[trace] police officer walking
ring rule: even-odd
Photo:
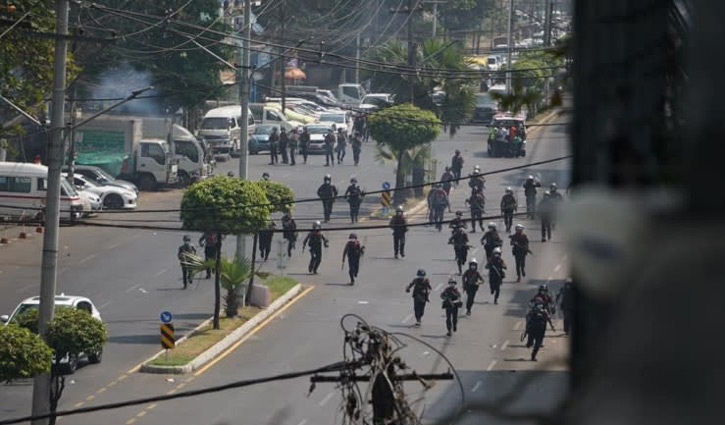
[[[564,286],[559,290],[556,296],[556,302],[559,306],[563,316],[563,325],[565,334],[569,336],[574,313],[574,292],[572,279],[568,278],[565,282]]]
[[[217,233],[209,231],[207,231],[200,237],[199,242],[200,247],[204,247],[205,261],[215,260],[217,255]],[[208,280],[211,276],[213,268],[207,266],[206,271],[206,277]]]
[[[300,153],[303,157],[304,164],[307,164],[308,152],[309,145],[310,141],[310,134],[307,128],[308,127],[304,127],[301,134],[299,138],[299,149]]]
[[[334,166],[335,160],[333,152],[334,152],[334,148],[336,143],[336,139],[334,133],[331,128],[325,136],[324,141],[325,157],[326,161],[325,166]]]
[[[545,191],[542,199],[539,205],[538,211],[539,217],[541,221],[541,234],[542,238],[541,241],[544,242],[551,239],[551,235],[552,223],[555,205],[553,200],[551,199],[549,191]]]
[[[453,230],[453,233],[449,239],[448,244],[452,244],[454,248],[455,257],[459,272],[459,276],[462,272],[462,265],[465,264],[467,258],[467,254],[470,247],[469,240],[467,235],[462,228],[457,228]],[[465,291],[465,285],[464,288]]]
[[[310,250],[310,261],[308,267],[308,272],[312,274],[317,274],[322,258],[322,245],[326,248],[328,247],[329,243],[325,236],[321,233],[321,223],[317,220],[313,225],[313,230],[307,234],[303,242],[303,253],[306,246],[309,246]]]
[[[441,184],[443,189],[446,193],[446,194],[450,196],[450,190],[452,186],[452,184],[454,180],[454,175],[451,170],[450,167],[446,167],[444,172],[441,177]]]
[[[442,307],[446,312],[446,320],[447,336],[451,336],[453,332],[457,332],[458,314],[458,310],[462,305],[461,294],[456,287],[457,281],[451,277],[448,282],[448,287],[442,292],[440,296],[443,301],[442,303]]]
[[[526,277],[525,268],[525,262],[526,256],[530,253],[528,237],[523,233],[524,226],[518,223],[515,227],[515,233],[509,236],[512,247],[512,252],[515,259],[517,276],[517,282],[520,282],[522,276]]]
[[[278,143],[280,139],[277,128],[275,127],[270,135],[268,140],[270,152],[270,161],[269,165],[274,165],[278,163],[278,158],[277,149]]]
[[[331,183],[331,178],[330,174],[326,174],[324,178],[323,184],[318,188],[317,193],[318,196],[321,200],[323,205],[324,219],[325,222],[329,222],[332,210],[333,205],[338,194],[337,188]]]
[[[299,136],[297,127],[291,131],[289,139],[289,153],[290,165],[296,165],[296,155],[298,147]]]
[[[354,285],[355,279],[358,275],[361,257],[364,255],[365,247],[361,245],[355,233],[351,233],[343,251],[342,263],[344,267],[345,259],[347,256],[349,268],[350,285]]]
[[[478,269],[478,261],[473,257],[469,263],[469,267],[462,276],[463,288],[467,295],[466,304],[466,315],[470,315],[472,307],[474,303],[476,294],[479,288],[480,284],[484,283],[484,279]]]
[[[503,215],[506,232],[510,232],[512,226],[513,220],[513,216],[518,207],[516,198],[514,196],[513,191],[511,187],[507,187],[504,195],[501,200],[500,207]]]
[[[398,255],[404,258],[405,256],[405,234],[408,230],[407,226],[407,222],[402,205],[401,205],[396,208],[396,214],[390,219],[389,225],[393,231],[393,235],[394,253],[395,259],[398,259]]]
[[[267,261],[272,248],[272,241],[274,233],[276,226],[274,222],[270,221],[266,229],[260,230],[258,233],[258,240],[260,253],[260,257],[263,261]]]
[[[288,138],[288,133],[287,135],[286,130],[283,126],[280,131],[279,142],[279,148],[282,158],[282,163],[287,164],[288,162],[288,151],[287,151],[289,139]]]
[[[527,213],[527,218],[531,219],[535,219],[536,215],[536,198],[537,192],[536,188],[541,186],[540,182],[534,179],[533,175],[529,175],[523,185],[525,195],[526,199]]]
[[[424,314],[425,306],[429,299],[429,295],[432,290],[429,280],[426,277],[426,272],[422,269],[418,269],[416,278],[406,287],[406,292],[410,292],[413,287],[413,291],[412,295],[414,303],[414,314],[416,322],[415,326],[419,327],[421,324],[421,320]]]
[[[464,212],[460,211],[456,211],[455,213],[455,217],[449,224],[449,228],[450,228],[454,230],[459,229],[465,229],[467,228],[467,224],[465,222],[462,217]]]
[[[192,282],[193,268],[193,264],[191,260],[193,255],[196,255],[196,249],[191,243],[191,239],[189,235],[183,235],[183,244],[178,249],[177,258],[179,259],[182,271],[183,281],[183,289],[186,289],[188,284]]]
[[[362,140],[360,134],[356,131],[351,141],[351,146],[353,154],[354,163],[355,167],[359,165],[360,156],[362,144]]]
[[[501,256],[502,252],[501,247],[496,247],[493,251],[492,257],[484,267],[489,270],[489,283],[491,294],[494,295],[494,304],[496,304],[500,294],[500,288],[504,278],[505,278],[505,270],[507,267]]]
[[[537,361],[536,357],[543,343],[545,335],[547,322],[555,332],[555,329],[548,313],[541,304],[536,304],[527,315],[526,326],[526,331],[528,335],[527,348],[533,347],[531,355],[531,361]]]
[[[349,203],[351,223],[357,223],[358,221],[359,211],[362,200],[365,194],[358,185],[357,177],[352,177],[350,180],[350,184],[347,189],[344,196],[348,203]]]
[[[468,184],[472,191],[477,191],[483,193],[485,186],[485,177],[480,173],[480,168],[477,164],[474,168],[473,173],[469,176],[469,180]]]
[[[446,207],[450,208],[449,199],[445,192],[440,186],[440,184],[435,184],[429,195],[430,206],[432,207],[433,215],[433,221],[440,232],[442,229],[442,223],[444,219],[444,215]]]
[[[456,180],[456,185],[458,185],[461,174],[462,168],[464,163],[464,159],[461,155],[460,150],[456,149],[451,161],[451,165],[450,167],[454,177]]]
[[[282,218],[283,237],[288,243],[287,249],[288,257],[291,257],[292,252],[295,248],[296,240],[297,240],[296,223],[292,217],[290,212],[285,212]]]
[[[497,232],[497,227],[495,223],[491,222],[488,225],[488,230],[486,231],[481,239],[481,244],[483,245],[486,255],[487,261],[490,261],[494,249],[503,245],[503,241]]]
[[[469,199],[466,200],[466,202],[470,207],[471,222],[472,228],[471,233],[476,233],[476,221],[478,221],[479,226],[483,232],[484,227],[483,224],[483,218],[485,203],[485,199],[482,193],[477,191],[473,191]]]
[[[337,136],[337,158],[338,164],[342,163],[346,154],[346,150],[347,142],[346,135],[343,128],[339,128]]]
[[[552,228],[556,229],[556,215],[557,211],[561,204],[564,200],[562,195],[557,190],[557,183],[551,183],[549,190],[549,196],[552,202],[551,220],[551,224]]]

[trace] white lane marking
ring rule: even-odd
[[[494,368],[497,363],[497,361],[493,359],[489,365],[486,370],[489,371],[490,371]]]
[[[92,254],[79,261],[79,264],[83,264],[88,261],[96,257],[96,254]]]
[[[425,351],[421,353],[421,356],[426,356],[430,354],[430,351]]]
[[[369,303],[368,301],[358,301],[358,304],[364,304],[362,305],[366,304],[370,304]]]
[[[99,310],[102,310],[103,309],[111,303],[111,301],[109,301],[99,306]]]
[[[148,292],[148,291],[143,288],[139,288],[139,291],[145,294]]]
[[[319,406],[322,407],[334,396],[334,392],[330,392],[321,402],[320,400]]]
[[[471,392],[475,392],[479,389],[482,384],[480,380],[478,381],[477,381],[473,387],[472,386]]]
[[[517,322],[514,327],[514,331],[516,331],[520,330],[520,329],[523,324],[523,320],[522,322],[521,320]]]
[[[306,425],[307,421],[307,419],[304,419],[297,424],[298,425]]]
[[[404,322],[404,324],[411,320],[413,318],[413,314],[409,314],[409,315],[405,317],[402,321],[403,324]]]
[[[140,284],[135,284],[137,285],[134,285],[130,287],[126,290],[125,289],[125,293],[128,293],[132,291],[140,286]]]
[[[121,244],[116,243],[118,244],[114,244],[110,246],[109,246],[107,250],[112,250],[118,247]]]
[[[164,273],[168,271],[168,268],[166,268],[158,272],[153,276],[156,277],[157,277]]]
[[[509,340],[507,340],[502,344],[501,349],[502,351],[506,349],[509,344]]]
[[[438,291],[443,287],[443,283],[439,283],[434,289],[434,291]]]
[[[558,272],[561,268],[561,264],[559,264],[554,268],[554,272]]]

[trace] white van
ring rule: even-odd
[[[201,126],[198,132],[198,136],[204,140],[211,150],[215,153],[235,153],[241,148],[241,106],[237,105],[232,105],[213,109],[207,112],[202,120]],[[250,110],[248,117],[248,135],[253,134],[255,127],[255,120]]]
[[[48,169],[45,165],[26,163],[0,162],[0,217],[25,218],[35,218],[45,206]],[[73,221],[79,218],[83,210],[83,204],[77,192],[65,179],[61,179],[61,201],[60,205],[61,215],[61,220]]]

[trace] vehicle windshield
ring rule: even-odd
[[[220,117],[218,118],[203,118],[201,125],[201,129],[210,130],[225,130],[229,128],[230,122],[229,118]]]
[[[366,96],[361,103],[365,104],[369,104],[377,106],[383,106],[387,104],[388,103],[383,97],[373,96]]]
[[[322,114],[324,115],[320,115],[319,121],[333,122],[336,123],[345,123],[345,119],[344,115],[338,114]]]
[[[116,178],[112,176],[105,171],[99,168],[99,169],[95,171],[105,180],[111,182],[115,181],[117,179]]]
[[[273,130],[277,126],[269,125],[260,125],[255,128],[254,134],[262,134],[267,135],[271,134]]]
[[[494,120],[493,122],[493,126],[502,126],[505,128],[511,128],[509,127],[514,126],[516,127],[524,125],[524,122],[520,120],[506,119],[503,119],[499,120]]]
[[[97,187],[99,186],[99,184],[91,179],[85,178],[81,178],[77,176],[74,177],[80,182],[82,182],[88,185],[88,186]]]
[[[307,127],[309,133],[312,134],[326,134],[330,129],[329,127],[323,126],[320,126],[316,127]]]
[[[476,97],[476,105],[479,106],[491,106],[496,105],[494,101],[491,97],[489,93],[479,93]]]
[[[10,320],[10,322],[15,322],[18,316],[29,311],[36,310],[39,308],[38,304],[21,304]],[[64,305],[55,305],[55,311],[64,308],[70,308],[70,306]]]

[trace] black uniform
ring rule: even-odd
[[[476,221],[478,221],[479,226],[483,231],[484,227],[483,222],[483,217],[485,205],[485,199],[482,193],[478,192],[473,192],[470,198],[466,200],[470,207],[472,229],[471,233],[475,233],[476,229]]]
[[[282,163],[287,164],[288,162],[288,151],[287,151],[289,139],[288,140],[288,135],[283,127],[281,130],[279,144],[279,148],[282,158]]]
[[[552,202],[552,206],[551,225],[554,230],[556,227],[556,217],[557,211],[560,205],[564,200],[563,196],[557,191],[552,191],[549,196]]]
[[[354,223],[358,222],[359,211],[362,200],[365,194],[360,188],[359,186],[351,184],[348,187],[345,193],[345,197],[349,204],[350,208],[350,214],[351,222]]]
[[[486,231],[481,239],[481,243],[484,247],[486,255],[487,261],[490,261],[494,249],[503,245],[503,241],[495,229]]]
[[[305,164],[307,163],[308,151],[309,144],[310,140],[310,135],[306,128],[305,128],[300,136],[299,141],[299,150],[303,158]]]
[[[545,196],[542,200],[539,205],[538,211],[539,217],[541,221],[541,230],[542,242],[544,242],[551,239],[551,235],[553,215],[554,203],[549,196]]]
[[[338,164],[342,163],[346,154],[346,150],[347,142],[346,135],[342,132],[338,132],[337,137],[337,158]]]
[[[357,136],[354,136],[351,142],[352,151],[353,153],[354,165],[358,165],[359,163],[362,144],[362,141],[359,135],[355,135]]]
[[[193,269],[188,257],[190,255],[196,255],[196,250],[194,246],[190,244],[182,244],[178,249],[177,256],[180,262],[182,270],[183,284],[183,288],[186,289],[188,284],[192,282],[192,271]]]
[[[295,249],[296,239],[297,241],[296,223],[293,218],[287,216],[283,216],[282,221],[283,231],[283,235],[284,239],[288,241],[288,248],[287,246],[288,257],[291,257],[292,251]]]
[[[514,213],[517,209],[517,203],[516,199],[513,194],[506,193],[502,198],[500,206],[502,213],[504,217],[504,221],[507,232],[510,232],[513,222],[513,217]]]
[[[461,229],[456,229],[452,235],[449,239],[448,243],[453,245],[458,268],[461,275],[462,271],[462,265],[466,263],[467,258],[467,254],[469,247],[469,240],[467,234]],[[464,288],[465,291],[465,285]]]
[[[446,170],[441,177],[441,186],[445,191],[447,195],[450,195],[450,190],[452,186],[453,182],[455,178],[453,173],[450,171]]]
[[[472,191],[472,192],[477,191],[483,193],[483,191],[485,187],[485,180],[484,176],[471,174],[469,180],[468,184]]]
[[[453,218],[449,224],[449,228],[450,228],[454,230],[460,229],[464,229],[468,228],[466,223],[462,218],[457,215],[454,219]]]
[[[402,215],[396,215],[392,217],[389,224],[393,231],[394,255],[397,260],[399,254],[403,257],[405,257],[405,234],[408,230],[407,225],[407,219]]]
[[[461,294],[455,286],[448,286],[441,294],[440,296],[443,301],[442,303],[442,307],[446,312],[446,325],[448,333],[455,332],[457,331],[458,314],[458,308],[462,305]]]
[[[205,232],[201,237],[198,242],[200,246],[204,248],[205,261],[216,259],[217,253],[217,234],[210,232]],[[212,268],[207,266],[206,271],[206,278],[210,278],[212,273]]]
[[[359,241],[355,239],[348,241],[343,251],[343,262],[345,261],[345,257],[347,257],[349,270],[350,283],[354,285],[355,279],[358,275],[360,263],[361,258],[364,254],[365,247],[361,245]]]
[[[462,276],[463,288],[467,295],[466,306],[467,314],[471,315],[471,310],[474,303],[476,294],[478,290],[480,284],[484,282],[483,277],[477,269],[473,270],[469,268]]]
[[[530,219],[535,219],[536,211],[536,198],[537,192],[536,188],[541,186],[540,183],[533,180],[527,180],[523,186],[526,199],[527,211],[527,217]]]
[[[325,158],[326,162],[325,166],[334,166],[335,161],[334,154],[334,148],[336,141],[335,134],[330,133],[325,136],[324,143],[325,153],[326,157]]]
[[[293,131],[289,138],[289,151],[290,165],[296,165],[296,152],[297,154],[299,136],[297,132]]]
[[[451,164],[451,169],[456,180],[456,185],[458,185],[458,179],[460,179],[461,175],[461,171],[464,163],[464,159],[463,158],[460,154],[457,154],[452,157]]]
[[[276,131],[271,134],[270,135],[268,140],[270,152],[270,165],[274,165],[274,164],[278,163],[278,159],[277,148],[279,140],[279,135]]]
[[[500,287],[505,277],[505,270],[507,267],[503,259],[499,256],[493,256],[489,262],[485,266],[489,271],[489,283],[491,294],[494,295],[494,304],[496,304],[500,294]]]
[[[574,313],[574,300],[573,287],[569,284],[565,284],[559,291],[556,296],[556,301],[563,315],[563,319],[564,332],[568,335],[571,329],[571,324]]]
[[[509,237],[511,242],[513,255],[515,259],[518,282],[522,276],[526,277],[525,268],[525,258],[530,253],[528,237],[523,233],[515,233]]]
[[[265,262],[268,258],[272,248],[272,241],[274,233],[273,231],[276,227],[274,223],[275,222],[271,222],[266,229],[260,230],[258,234],[258,240],[260,255],[260,259],[261,257]]]
[[[317,274],[317,271],[320,265],[322,256],[322,246],[328,247],[328,241],[319,229],[308,233],[303,242],[303,246],[309,246],[311,256],[308,268],[308,272]]]
[[[338,196],[338,192],[335,186],[330,183],[325,182],[318,188],[317,195],[321,198],[323,205],[324,219],[325,223],[329,221],[335,199],[334,198]]]
[[[536,356],[542,345],[545,335],[547,322],[553,327],[549,314],[543,309],[533,309],[527,314],[526,325],[526,331],[528,335],[527,348],[533,347],[531,358],[532,362],[536,360]]]
[[[424,314],[425,305],[429,300],[429,295],[432,290],[432,288],[428,279],[424,277],[417,277],[406,287],[406,292],[410,292],[411,286],[413,289],[414,313],[417,325],[418,323],[419,325]]]
[[[444,220],[444,216],[445,208],[449,207],[449,202],[448,197],[445,192],[442,188],[434,188],[429,195],[430,205],[433,212],[433,219],[432,221],[436,223],[436,228],[440,231],[442,228],[442,221]]]

